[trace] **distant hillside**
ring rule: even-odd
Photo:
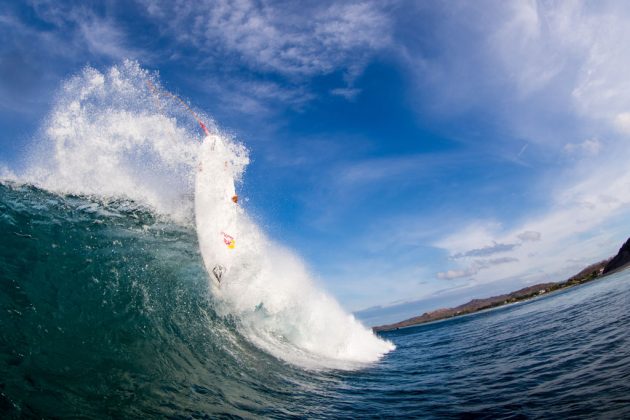
[[[484,299],[474,299],[469,302],[454,308],[445,308],[426,313],[397,323],[373,327],[373,331],[386,331],[425,323],[472,313],[532,298],[547,293],[587,282],[593,280],[602,276],[605,271],[617,257],[621,254],[621,249],[619,253],[616,258],[604,260],[588,266],[572,277],[562,282],[544,283],[526,287],[517,291]],[[624,250],[630,254],[630,238],[622,248]],[[624,254],[629,259],[630,255]]]
[[[394,324],[379,326],[373,328],[374,331],[385,331],[438,320],[471,313],[509,303],[511,303],[540,294],[546,293],[548,288],[550,288],[557,283],[546,283],[527,287],[511,293],[483,299],[474,299],[469,302],[454,308],[444,308],[429,312],[423,314]]]
[[[615,257],[611,259],[604,269],[603,273],[606,274],[619,270],[630,264],[630,237],[620,249],[618,253]]]

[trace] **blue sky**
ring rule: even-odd
[[[270,1],[149,1],[59,2],[36,0],[0,4],[0,166],[18,170],[27,147],[46,115],[61,82],[88,65],[103,69],[127,59],[137,60],[144,68],[158,71],[164,86],[203,110],[250,149],[252,161],[242,190],[249,210],[272,237],[298,251],[320,283],[351,311],[373,307],[362,315],[367,322],[391,321],[422,311],[508,291],[537,282],[562,280],[590,263],[613,254],[630,233],[630,176],[628,172],[630,132],[630,7],[625,2],[431,1],[278,2]]]

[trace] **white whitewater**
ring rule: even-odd
[[[246,148],[222,134],[210,124],[211,135],[201,140],[196,122],[179,104],[156,97],[147,86],[147,79],[160,88],[157,79],[134,62],[128,61],[103,73],[89,67],[65,83],[30,156],[27,169],[17,178],[53,191],[97,196],[102,199],[125,197],[148,206],[179,223],[195,223],[199,244],[219,313],[236,319],[240,332],[257,346],[283,360],[304,367],[353,369],[375,361],[394,348],[393,344],[378,337],[349,314],[330,296],[315,285],[305,265],[295,254],[270,240],[232,197],[249,161]],[[220,285],[214,279],[212,270],[218,264],[225,268]],[[233,250],[225,243],[226,235],[235,239]]]
[[[359,363],[372,362],[394,348],[392,344],[377,337],[341,308],[334,299],[315,287],[303,263],[291,252],[270,241],[232,199],[235,181],[239,180],[248,161],[245,150],[227,139],[217,135],[207,137],[200,150],[195,192],[195,208],[198,237],[205,265],[210,274],[217,264],[226,268],[220,284],[214,283],[214,288],[225,312],[238,316],[244,332],[252,342],[278,357],[297,364],[314,368],[322,367],[353,368]],[[225,245],[223,233],[227,233],[235,238],[235,246],[232,250]]]

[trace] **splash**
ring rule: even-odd
[[[209,124],[206,137],[201,140],[196,120],[176,101],[166,101],[155,95],[154,89],[147,89],[147,81],[158,89],[162,89],[156,76],[141,68],[136,62],[127,61],[104,72],[88,68],[64,84],[42,132],[42,138],[31,155],[28,168],[19,178],[54,192],[95,196],[101,199],[128,198],[176,221],[196,224],[200,248],[218,308],[222,315],[235,319],[241,333],[257,346],[281,359],[300,366],[312,368],[355,368],[378,359],[394,348],[392,344],[379,338],[344,311],[336,301],[316,286],[302,261],[292,252],[273,242],[231,198],[249,162],[246,148],[220,132],[215,124]],[[212,269],[218,262],[227,268],[219,288],[212,278]],[[234,249],[226,248],[221,235],[226,232],[237,241]]]
[[[200,142],[191,134],[193,123],[183,110],[175,104],[158,100],[147,87],[146,81],[152,79],[158,85],[156,77],[140,67],[137,62],[127,61],[121,65],[112,67],[105,74],[89,67],[65,83],[58,94],[55,105],[47,120],[40,139],[34,148],[24,178],[34,184],[55,192],[105,197],[126,197],[148,206],[160,213],[168,215],[178,220],[190,219],[192,214],[193,175]]]

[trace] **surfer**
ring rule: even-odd
[[[205,136],[204,139],[211,137],[210,131],[201,119],[187,103],[179,97],[167,91],[159,91],[155,85],[148,79],[146,82],[150,90],[154,93],[158,107],[160,106],[159,101],[160,95],[167,95],[185,107],[185,108],[196,121],[202,130]],[[212,270],[212,274],[220,285],[222,277],[228,270],[226,266],[217,263]],[[224,244],[226,245],[228,249],[235,249],[235,241],[234,237],[224,232],[221,232]],[[238,204],[238,195],[234,193],[231,197],[231,201],[235,204]],[[200,160],[196,169],[200,174],[204,169],[201,161]],[[211,145],[211,150],[214,151],[217,140],[216,136]],[[228,162],[227,159],[224,163],[224,169],[228,171]]]

